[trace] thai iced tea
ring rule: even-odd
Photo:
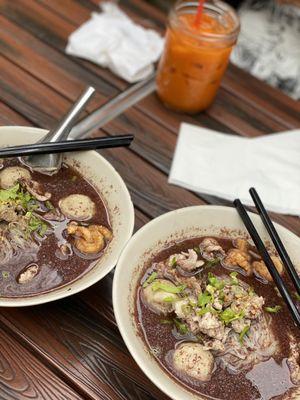
[[[228,63],[229,57],[239,31],[239,22],[234,10],[226,4],[219,1],[209,1],[205,3],[200,23],[194,22],[197,9],[197,2],[180,1],[171,12],[166,37],[165,49],[159,64],[157,76],[157,91],[160,98],[168,107],[182,112],[194,113],[204,110],[210,106],[213,101]]]

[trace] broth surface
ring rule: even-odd
[[[210,380],[204,383],[178,372],[171,362],[174,349],[183,342],[199,342],[195,336],[189,332],[181,334],[172,323],[167,321],[175,316],[174,312],[170,315],[160,315],[152,310],[145,301],[142,293],[146,280],[156,269],[157,263],[163,262],[174,254],[196,248],[204,238],[196,238],[180,242],[162,251],[149,262],[140,279],[141,285],[137,288],[136,303],[136,319],[140,334],[161,366],[176,380],[182,384],[188,389],[215,399],[229,400],[255,400],[260,399],[265,400],[290,398],[297,386],[291,381],[289,368],[287,362],[290,352],[290,344],[289,335],[293,335],[299,346],[300,340],[299,330],[295,325],[283,300],[279,296],[273,283],[264,281],[254,276],[248,277],[239,273],[237,277],[252,287],[257,295],[263,297],[265,301],[265,306],[279,305],[282,309],[278,312],[269,314],[272,319],[271,326],[274,335],[280,346],[280,351],[267,359],[241,371],[235,373],[224,367],[221,362],[221,357],[215,356],[215,366]],[[208,268],[215,276],[220,277],[233,271],[224,268],[220,262]],[[232,240],[224,238],[216,238],[226,253],[233,248]],[[284,278],[288,285],[293,294],[293,288],[284,274]],[[209,272],[205,270],[198,275],[204,276]]]

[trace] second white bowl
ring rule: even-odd
[[[128,243],[121,255],[115,273],[113,287],[113,302],[115,315],[120,331],[127,346],[133,357],[140,367],[159,389],[175,400],[207,399],[206,397],[198,396],[188,390],[171,378],[169,374],[165,372],[151,354],[138,332],[135,319],[135,297],[137,285],[146,262],[161,250],[175,241],[196,237],[205,236],[234,237],[241,236],[248,237],[246,230],[235,209],[227,207],[213,206],[197,206],[177,210],[163,215],[150,222],[137,232]],[[300,263],[300,240],[296,235],[276,223],[275,225],[292,260],[299,269]],[[264,240],[268,240],[268,235],[259,217],[251,213],[251,217],[259,233]]]

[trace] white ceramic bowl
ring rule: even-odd
[[[133,357],[145,374],[152,380],[155,385],[174,400],[204,399],[204,397],[197,396],[173,380],[160,366],[151,354],[141,338],[138,334],[134,316],[135,290],[146,261],[155,255],[165,246],[177,240],[206,235],[224,236],[233,238],[238,236],[249,237],[235,209],[229,207],[211,206],[195,206],[181,209],[167,213],[151,221],[136,233],[127,244],[120,257],[115,271],[113,287],[113,302],[115,315],[119,329],[126,344]],[[275,225],[295,265],[300,267],[300,238],[280,225]],[[254,214],[250,214],[261,236],[267,241],[268,236],[259,217]]]
[[[67,285],[44,294],[36,295],[30,297],[6,299],[0,297],[0,306],[26,306],[39,304],[63,298],[83,290],[87,288],[101,279],[113,269],[116,264],[121,251],[132,234],[134,225],[134,210],[129,193],[121,177],[111,165],[104,158],[94,151],[87,151],[85,152],[75,152],[67,154],[64,161],[78,170],[101,194],[108,211],[114,235],[113,239],[106,250],[104,254],[93,268],[77,280]],[[47,131],[40,129],[29,127],[0,127],[0,146],[17,145],[36,142],[45,135]]]

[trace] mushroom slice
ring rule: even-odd
[[[25,268],[19,275],[17,279],[17,282],[20,284],[25,284],[29,282],[36,276],[39,271],[39,269],[38,265],[34,264],[32,264]]]
[[[211,377],[213,371],[214,365],[214,358],[209,351],[204,349],[204,346],[198,343],[187,343],[187,342],[179,345],[175,350],[173,354],[173,365],[176,370],[194,379],[201,381],[209,381]]]
[[[40,183],[35,181],[22,178],[18,179],[23,187],[24,186],[29,193],[33,195],[36,199],[42,202],[49,200],[51,197],[51,193],[45,191],[43,187]]]
[[[142,289],[143,300],[147,304],[149,308],[158,314],[167,314],[173,311],[173,302],[178,300],[178,296],[174,293],[172,293],[162,289],[158,289],[155,287],[159,284],[168,288],[172,289],[176,289],[176,286],[171,282],[167,280],[163,279],[157,279],[146,287]]]
[[[67,218],[79,221],[85,221],[90,219],[94,216],[96,208],[95,204],[88,196],[81,194],[73,194],[64,198],[59,201],[59,206],[61,211]]]
[[[31,176],[30,172],[26,169],[22,167],[15,166],[13,167],[8,167],[4,169],[0,172],[0,184],[1,188],[6,189],[8,189],[12,187],[21,179],[30,180]]]

